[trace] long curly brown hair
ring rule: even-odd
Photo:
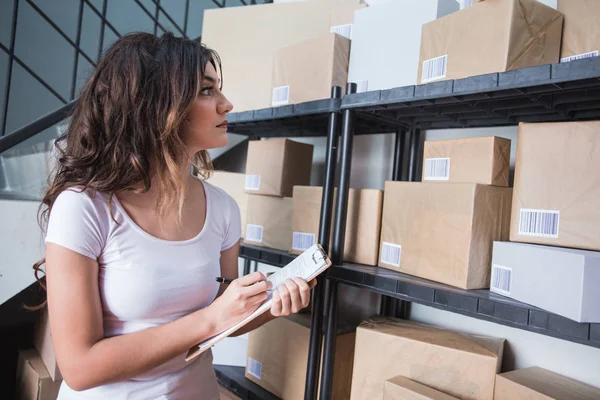
[[[218,54],[196,41],[176,37],[169,32],[159,37],[146,33],[133,33],[121,37],[106,51],[94,72],[82,90],[65,133],[55,143],[59,156],[57,166],[39,209],[38,222],[45,233],[53,205],[59,194],[70,187],[89,191],[90,195],[100,192],[108,194],[110,200],[119,190],[145,192],[156,184],[157,195],[156,210],[161,219],[169,208],[177,203],[180,219],[185,193],[185,186],[181,173],[182,168],[193,164],[203,178],[208,178],[212,169],[212,163],[206,150],[199,151],[191,160],[181,135],[186,123],[186,116],[200,91],[206,67],[209,62],[221,73],[221,64]],[[45,258],[32,265],[36,279],[45,291],[45,277],[40,277],[41,267],[45,262]],[[45,303],[31,309],[38,309],[44,307]]]

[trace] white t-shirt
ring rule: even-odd
[[[140,228],[127,214],[117,199],[113,197],[113,215],[118,224],[111,217],[108,205],[108,195],[99,192],[93,197],[87,192],[71,189],[62,192],[55,201],[49,219],[46,241],[60,245],[98,261],[99,267],[98,281],[103,313],[104,336],[109,337],[131,333],[164,324],[206,307],[214,301],[219,287],[214,277],[220,276],[220,252],[232,247],[241,237],[240,210],[235,200],[219,188],[203,181],[207,204],[206,221],[202,230],[196,237],[183,241],[168,241],[152,236]],[[58,400],[154,399],[218,399],[218,390],[212,364],[212,354],[207,352],[192,361],[186,363],[184,353],[155,369],[131,380],[110,384],[79,392],[74,391],[63,381]]]

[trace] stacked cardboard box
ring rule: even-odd
[[[435,180],[431,182],[386,182],[383,210],[379,266],[466,289],[489,288],[491,258],[493,241],[507,239],[509,232],[511,199],[512,193],[510,188],[491,185],[507,185],[510,140],[491,137],[483,138],[450,140],[425,144],[424,178]]]
[[[245,192],[249,194],[247,210],[245,237],[245,243],[277,249],[285,251],[289,251],[292,245],[292,204],[293,186],[298,185],[309,185],[312,165],[313,146],[285,139],[274,139],[270,140],[254,141],[249,142],[246,172]]]
[[[510,235],[510,241],[546,245],[557,247],[510,244],[495,244],[491,288],[496,292],[581,322],[600,322],[600,315],[597,311],[598,298],[596,288],[600,283],[600,214],[596,211],[600,200],[600,121],[555,123],[520,124],[517,151]],[[547,293],[562,293],[560,305]],[[574,249],[592,250],[579,251]]]
[[[500,371],[504,345],[504,339],[500,339],[468,335],[442,330],[429,326],[392,318],[376,317],[363,322],[357,329],[351,399],[356,400],[382,399],[387,380],[401,376],[451,396],[463,399],[493,399],[496,374]]]
[[[221,171],[214,171],[211,175],[207,182],[222,189],[234,199],[240,208],[240,213],[242,224],[242,238],[244,238],[245,234],[247,210],[248,196],[244,190],[246,177],[245,174]]]
[[[414,381],[402,376],[397,376],[384,382],[384,389],[383,400],[456,400],[456,397],[451,396]]]
[[[566,62],[579,59],[598,56],[600,49],[600,2],[592,0],[560,0],[558,3],[558,10],[564,14],[563,38],[561,52],[561,62]]]

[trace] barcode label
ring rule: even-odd
[[[331,33],[335,33],[345,37],[351,40],[352,40],[352,24],[347,24],[343,25],[339,25],[331,27],[330,30]]]
[[[560,62],[563,63],[569,62],[571,61],[597,57],[599,54],[598,50],[590,52],[581,54],[568,57],[561,58]]]
[[[355,82],[357,85],[357,89],[356,93],[360,93],[367,92],[368,90],[369,81],[367,80],[362,80],[364,81],[359,81]]]
[[[263,227],[259,225],[247,224],[246,227],[246,240],[255,242],[262,243],[263,239]]]
[[[510,268],[494,264],[492,265],[490,291],[498,293],[504,295],[510,296],[511,292],[512,280],[512,269]]]
[[[558,238],[560,213],[559,211],[551,210],[520,209],[519,234],[520,235],[553,238]]]
[[[425,167],[424,180],[449,180],[450,168],[450,158],[426,158],[425,161]]]
[[[290,87],[289,85],[285,85],[287,86],[282,86],[274,88],[272,94],[272,106],[277,106],[286,105],[289,103]]]
[[[248,373],[254,377],[260,380],[262,379],[262,364],[258,361],[250,357],[248,357]]]
[[[447,71],[447,55],[427,60],[423,61],[422,83],[424,83],[439,79],[445,78]]]
[[[315,235],[310,233],[293,232],[293,237],[292,250],[300,251],[304,251],[311,247],[315,242]]]
[[[246,175],[245,189],[248,190],[258,191],[260,187],[260,175]]]
[[[401,253],[402,246],[386,242],[383,242],[382,247],[381,262],[393,266],[400,267]]]

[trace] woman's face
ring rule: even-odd
[[[187,124],[183,138],[189,149],[191,154],[194,154],[201,150],[219,148],[228,144],[227,127],[227,121],[226,116],[233,108],[233,106],[222,93],[219,88],[220,84],[220,80],[216,71],[212,64],[209,62],[206,67],[203,81],[201,85],[201,89],[186,118]]]

